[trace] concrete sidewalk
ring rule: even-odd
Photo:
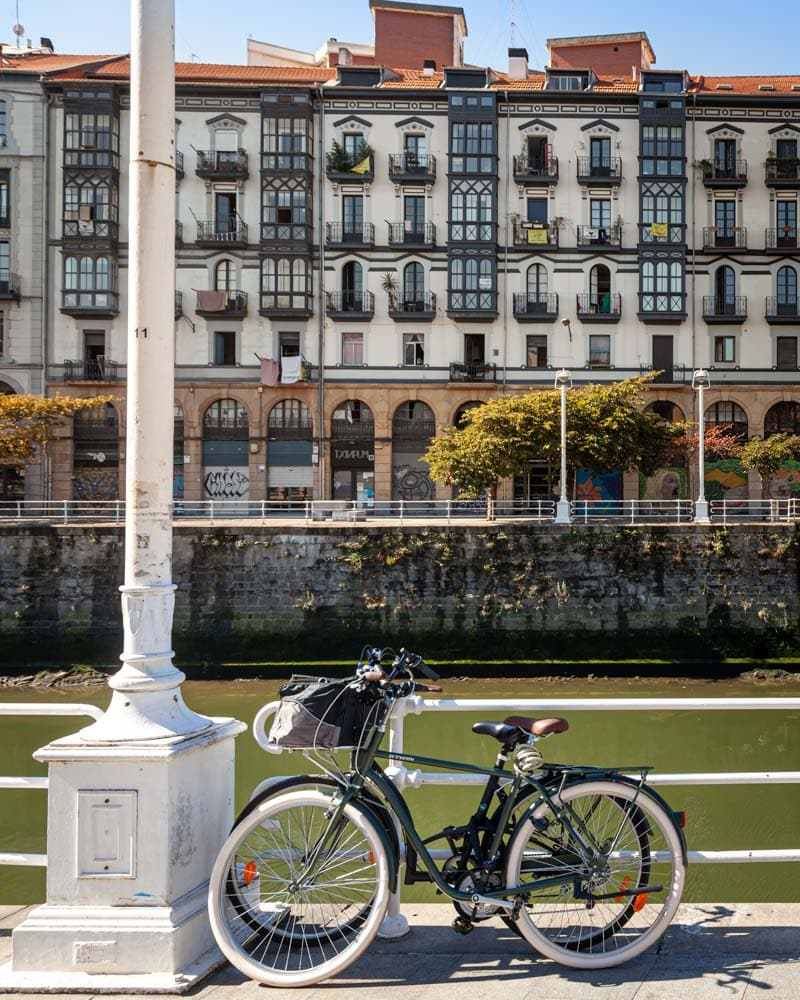
[[[227,965],[184,996],[218,1000],[376,1000],[505,1000],[597,1000],[595,990],[600,989],[605,1000],[732,1000],[766,998],[773,1000],[800,999],[800,904],[691,904],[682,906],[672,927],[654,948],[631,963],[608,970],[578,972],[539,958],[528,946],[497,921],[478,926],[468,937],[456,935],[449,926],[455,911],[447,904],[408,904],[402,908],[413,929],[407,937],[397,942],[375,941],[363,957],[337,978],[311,988],[287,991],[258,986]],[[8,961],[11,951],[11,929],[23,920],[28,908],[0,906],[0,965]]]

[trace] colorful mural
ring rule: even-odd
[[[104,469],[76,469],[73,481],[73,498],[84,500],[113,500],[119,498],[119,470],[115,467]]]
[[[800,462],[788,460],[782,466],[767,482],[766,498],[779,500],[800,498]]]
[[[618,511],[617,502],[622,499],[622,478],[620,472],[616,470],[603,472],[596,472],[592,470],[578,470],[576,476],[576,489],[575,498],[580,503],[585,503],[591,511],[599,514],[606,513],[612,513]]]
[[[749,495],[748,479],[747,474],[737,459],[726,459],[718,461],[705,463],[705,493],[707,501],[722,500],[731,503],[746,501]]]
[[[675,467],[664,467],[656,470],[651,476],[639,475],[639,497],[643,500],[657,501],[687,499],[687,478],[685,468]]]

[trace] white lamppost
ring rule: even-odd
[[[704,390],[710,386],[710,379],[708,371],[703,368],[693,371],[692,386],[698,393],[699,428],[698,461],[699,489],[698,498],[695,504],[695,523],[710,524],[709,506],[705,496],[704,474],[705,460],[704,437],[705,423]]]
[[[563,368],[556,373],[554,387],[560,391],[561,429],[560,493],[560,498],[556,506],[555,524],[570,524],[572,520],[569,501],[567,497],[567,463],[566,440],[566,398],[567,390],[572,384],[570,372]]]

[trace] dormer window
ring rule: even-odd
[[[545,89],[549,90],[566,91],[583,91],[589,89],[590,82],[589,73],[571,74],[561,74],[548,71],[548,77]]]

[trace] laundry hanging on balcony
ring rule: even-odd
[[[262,385],[273,387],[279,385],[280,367],[277,361],[265,358],[259,358],[260,364],[260,381]]]
[[[300,381],[302,368],[302,358],[299,356],[284,356],[281,360],[281,383],[284,384],[294,383]]]
[[[650,226],[650,233],[651,237],[668,237],[668,223],[652,223]]]
[[[202,311],[211,312],[223,311],[227,308],[228,296],[227,291],[218,291],[200,290],[194,289],[197,293],[197,308]]]
[[[351,172],[362,174],[366,173],[370,170],[371,164],[369,155],[351,168]]]
[[[527,242],[530,244],[547,244],[549,240],[548,230],[543,228],[539,229],[534,229],[532,228],[527,230]]]

